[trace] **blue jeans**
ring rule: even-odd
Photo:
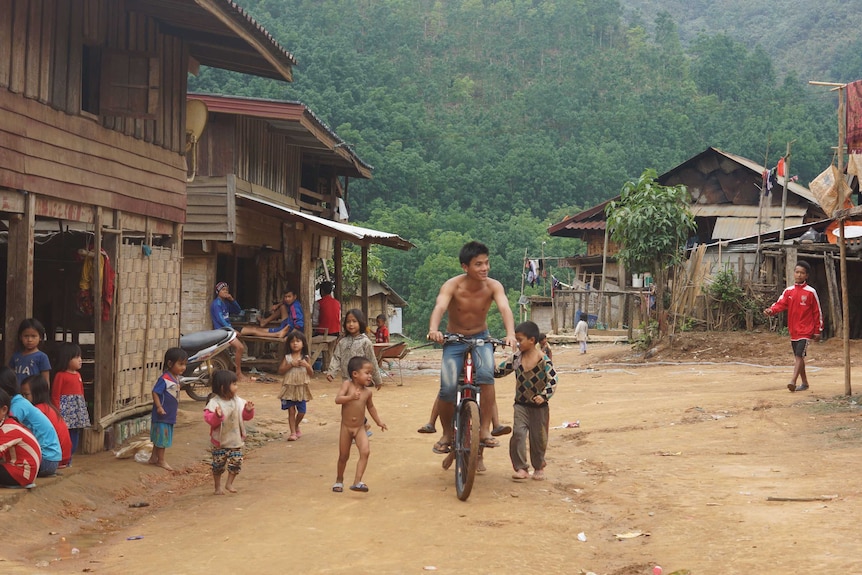
[[[467,343],[453,343],[444,345],[441,366],[441,386],[439,394],[440,400],[453,404],[457,398],[457,386],[464,362],[464,357],[468,347]],[[482,385],[494,385],[494,358],[493,354],[494,348],[492,344],[487,343],[484,345],[475,347],[473,351],[474,373],[474,383]],[[486,339],[490,337],[490,333],[486,330],[469,337],[473,339]]]

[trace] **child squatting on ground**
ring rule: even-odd
[[[213,374],[212,383],[213,396],[209,400],[204,411],[204,419],[211,426],[210,437],[212,448],[212,469],[214,481],[214,495],[222,495],[225,491],[236,493],[233,484],[242,467],[244,442],[246,435],[244,422],[254,418],[254,403],[241,398],[236,394],[238,387],[236,374],[226,370],[218,370]],[[229,473],[222,491],[221,479],[226,468]]]
[[[810,272],[810,265],[804,261],[798,261],[794,269],[794,285],[786,288],[776,302],[763,312],[768,316],[772,316],[783,311],[787,310],[787,322],[791,340],[791,345],[795,358],[793,377],[787,387],[791,392],[808,390],[809,386],[805,369],[805,359],[809,340],[820,341],[823,325],[822,314],[817,293],[807,282]],[[801,385],[797,385],[797,379],[801,378]]]
[[[173,429],[176,422],[179,404],[178,397],[180,389],[179,378],[185,370],[187,365],[188,355],[185,350],[176,347],[166,350],[162,367],[163,373],[154,386],[152,392],[153,401],[151,430],[150,437],[153,444],[153,451],[148,463],[161,467],[169,471],[173,471],[172,467],[166,463],[165,458],[166,449],[172,446]]]
[[[514,328],[519,350],[511,360],[500,365],[495,372],[495,377],[502,377],[514,371],[516,383],[514,409],[513,434],[510,440],[510,456],[515,473],[511,477],[516,480],[529,478],[529,465],[527,461],[526,443],[529,437],[530,455],[529,463],[534,467],[533,480],[544,480],[545,457],[548,441],[549,413],[548,400],[553,396],[557,383],[557,376],[551,361],[537,346],[540,335],[538,327],[533,321],[527,321]]]
[[[364,423],[366,410],[381,430],[386,431],[388,426],[380,420],[372,399],[372,392],[368,387],[373,383],[374,363],[362,356],[357,356],[350,359],[347,366],[351,378],[344,381],[334,402],[342,406],[342,417],[339,442],[339,456],[337,466],[337,478],[332,488],[332,492],[343,492],[344,471],[350,455],[351,443],[355,441],[359,454],[353,485],[349,488],[354,491],[366,492],[370,489],[362,480],[370,453],[369,441],[365,431]]]

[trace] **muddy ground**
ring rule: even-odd
[[[601,575],[647,575],[659,564],[665,573],[688,570],[693,574],[862,572],[862,548],[857,531],[862,492],[856,479],[862,470],[862,414],[854,398],[844,396],[843,350],[839,339],[811,345],[808,361],[811,391],[791,394],[786,388],[793,360],[787,338],[771,333],[683,333],[647,361],[625,345],[592,345],[585,356],[573,346],[554,347],[561,382],[551,404],[551,433],[546,481],[512,481],[507,447],[486,451],[486,467],[467,503],[456,500],[452,471],[444,471],[431,447],[435,436],[417,434],[436,392],[439,351],[417,350],[405,360],[403,387],[396,368],[374,400],[390,431],[375,430],[367,474],[369,493],[331,493],[337,455],[338,409],[334,403],[335,385],[318,376],[301,440],[287,443],[286,421],[276,399],[279,383],[254,382],[241,386],[240,395],[257,403],[244,469],[236,483],[238,494],[215,497],[207,465],[207,433],[201,417],[202,404],[184,398],[168,461],[178,470],[172,473],[107,453],[79,457],[59,478],[41,480],[34,491],[0,490],[0,570],[4,573],[420,573],[595,573]],[[512,377],[496,382],[502,419],[511,423]],[[862,344],[853,341],[851,357],[857,357]],[[579,428],[563,428],[562,423],[576,421]],[[349,478],[356,460],[355,452],[348,465]]]

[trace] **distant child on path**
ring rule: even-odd
[[[584,319],[580,319],[575,328],[574,334],[580,346],[580,350],[582,354],[585,354],[587,350],[588,328],[588,323]]]
[[[816,290],[807,284],[807,280],[810,274],[810,265],[804,261],[798,261],[794,269],[794,285],[786,288],[776,302],[763,312],[769,317],[786,310],[788,311],[787,322],[791,340],[791,345],[795,358],[794,370],[791,382],[786,386],[791,392],[808,390],[809,386],[805,369],[805,358],[809,340],[820,341],[823,325],[822,314]],[[801,378],[801,386],[796,384],[798,378]]]
[[[538,341],[538,345],[542,352],[547,356],[549,360],[553,361],[552,350],[550,346],[547,338],[547,334],[543,333],[540,333]]]
[[[214,481],[214,495],[222,495],[225,491],[236,493],[233,484],[242,467],[244,442],[246,435],[244,422],[254,418],[254,403],[241,398],[236,394],[238,387],[236,375],[228,370],[220,370],[213,373],[212,386],[213,396],[208,402],[204,411],[204,418],[211,428],[210,436],[212,447],[212,469]],[[226,468],[229,476],[222,491],[221,479]]]
[[[337,466],[337,478],[332,488],[332,492],[343,492],[345,468],[350,455],[351,443],[355,442],[359,452],[359,460],[356,467],[354,482],[349,488],[354,491],[366,492],[370,489],[362,480],[370,453],[369,441],[364,426],[366,410],[383,432],[389,428],[381,421],[372,400],[372,392],[368,387],[372,383],[375,363],[364,357],[358,356],[350,359],[348,366],[351,378],[344,381],[334,402],[342,406],[342,417],[339,444],[339,456]]]
[[[330,362],[329,370],[326,376],[329,381],[333,381],[337,376],[346,381],[352,377],[347,364],[351,358],[358,356],[367,358],[372,364],[373,383],[378,390],[382,386],[382,381],[377,362],[373,344],[366,334],[367,324],[364,320],[362,310],[352,309],[346,313],[343,323],[344,335],[337,343]]]
[[[48,418],[57,434],[61,450],[61,458],[58,468],[65,468],[71,464],[72,444],[69,431],[59,411],[52,402],[50,396],[50,386],[42,375],[35,375],[28,378],[21,383],[22,394],[40,411]]]
[[[281,391],[279,395],[282,410],[287,410],[290,430],[288,441],[295,441],[302,436],[299,426],[302,421],[307,410],[307,401],[313,399],[309,386],[310,381],[314,374],[309,354],[309,348],[306,338],[302,332],[295,330],[288,334],[286,346],[288,351],[283,358],[278,369],[278,374],[284,375]]]
[[[30,375],[42,374],[45,378],[50,380],[51,365],[47,355],[39,349],[39,345],[45,338],[45,328],[39,321],[33,318],[27,318],[20,322],[17,334],[17,345],[9,364],[15,373],[19,384]]]
[[[167,350],[165,354],[162,368],[163,373],[154,386],[152,392],[153,402],[150,438],[154,445],[152,454],[148,463],[161,467],[169,471],[173,471],[172,467],[165,462],[165,450],[172,446],[173,427],[176,422],[178,409],[178,396],[180,389],[179,378],[184,372],[187,366],[188,354],[184,349],[174,347]]]
[[[82,356],[80,347],[73,343],[63,343],[58,351],[57,360],[58,370],[55,374],[51,388],[51,399],[54,405],[58,408],[69,431],[71,443],[71,454],[75,453],[78,447],[82,430],[90,426],[90,418],[84,394],[83,384],[80,372],[82,365]]]
[[[390,336],[388,328],[386,324],[386,315],[381,313],[376,317],[376,321],[377,329],[375,333],[375,337],[376,343],[388,343],[390,340]]]
[[[540,334],[538,327],[533,321],[527,321],[515,327],[515,334],[520,351],[514,355],[513,359],[500,365],[495,372],[495,377],[502,377],[514,371],[516,381],[513,434],[510,440],[510,456],[515,472],[511,478],[518,480],[529,478],[526,445],[528,436],[530,447],[530,463],[534,467],[533,480],[544,480],[545,454],[548,442],[549,412],[548,401],[554,394],[557,382],[557,376],[552,364],[536,345]]]

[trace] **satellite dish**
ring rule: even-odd
[[[196,99],[187,100],[186,107],[186,153],[191,157],[190,162],[192,170],[191,174],[187,179],[188,183],[194,180],[196,173],[197,144],[204,129],[207,123],[208,111],[206,104],[203,101]]]

